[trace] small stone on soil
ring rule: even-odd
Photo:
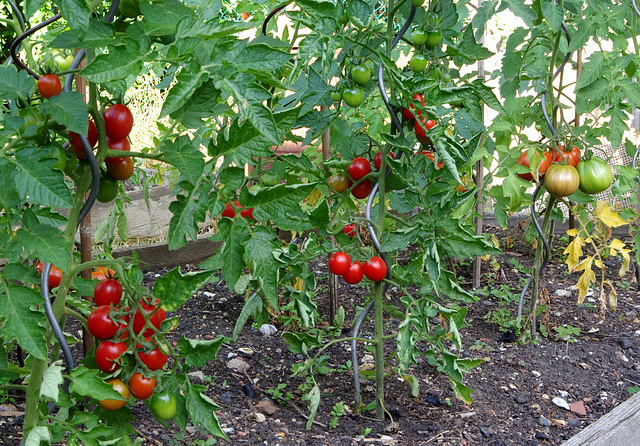
[[[249,368],[249,364],[244,361],[243,360],[238,358],[235,358],[226,363],[227,368],[231,369],[237,372],[242,373],[246,372]]]
[[[581,427],[582,425],[581,421],[577,419],[571,418],[570,417],[567,421],[569,426],[574,427]]]
[[[554,397],[552,400],[553,404],[554,404],[559,407],[563,408],[567,410],[572,410],[567,402],[567,401],[562,398],[558,397]]]
[[[620,337],[618,340],[618,342],[619,346],[623,349],[628,349],[633,347],[633,344],[632,340],[626,337]]]
[[[277,408],[271,401],[267,399],[263,399],[258,403],[254,406],[254,410],[263,414],[266,415],[270,416],[276,413],[278,409]]]
[[[545,417],[541,415],[539,419],[539,424],[545,427],[550,427],[551,425],[551,421]]]
[[[570,406],[571,413],[572,412],[582,416],[586,416],[586,409],[582,400],[574,402]]]
[[[536,439],[545,439],[549,440],[550,438],[550,437],[547,433],[536,431],[535,436]]]
[[[270,336],[274,335],[278,331],[276,327],[270,324],[264,324],[259,328],[260,333],[264,336]]]
[[[427,394],[425,398],[425,402],[430,405],[440,407],[442,404],[439,398],[436,396],[429,394]]]
[[[256,397],[255,396],[255,392],[251,385],[246,384],[242,386],[242,390],[245,395],[250,398]]]
[[[483,427],[481,427],[480,430],[483,436],[487,438],[493,435],[493,432],[491,428]]]

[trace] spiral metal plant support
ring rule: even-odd
[[[542,227],[540,225],[538,219],[539,217],[536,211],[535,203],[543,182],[542,178],[539,184],[535,190],[532,198],[532,202],[530,209],[532,220],[542,242],[545,253],[543,260],[540,266],[539,272],[542,272],[547,265],[550,254],[550,248]],[[547,125],[551,132],[553,140],[557,144],[558,140],[556,135],[557,131],[550,118],[547,108],[548,102],[546,90],[541,96],[543,116]],[[530,276],[521,293],[519,301],[516,321],[520,323],[522,316],[523,304],[525,297],[527,291],[533,282],[534,276]],[[563,70],[566,64],[571,58],[571,52],[567,52],[562,62],[553,74],[551,81],[551,87],[553,87],[553,81]],[[571,36],[566,24],[563,20],[561,24],[567,40],[567,45],[571,43]],[[532,301],[536,300],[538,296],[531,296]],[[551,209],[547,209],[546,212],[551,212]]]

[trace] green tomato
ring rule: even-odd
[[[409,63],[410,67],[413,72],[418,73],[424,71],[427,65],[427,58],[423,55],[418,53],[413,56]]]
[[[442,81],[443,83],[448,84],[452,79],[450,74],[446,73],[442,75]]]
[[[78,161],[77,157],[74,153],[70,152],[65,152],[65,157],[66,159],[64,171],[66,174],[70,174],[76,167],[78,163]]]
[[[364,64],[360,64],[358,65],[354,65],[351,69],[351,76],[356,83],[362,86],[366,85],[370,79],[371,75],[369,68]]]
[[[418,28],[413,31],[411,39],[412,39],[412,43],[417,46],[425,44],[427,40],[428,36],[427,32],[422,29]]]
[[[108,203],[113,201],[117,197],[119,189],[118,181],[113,178],[109,175],[105,174],[100,174],[100,183],[98,193],[96,199],[99,202],[104,203]]]
[[[331,99],[335,102],[340,102],[342,99],[342,92],[339,90],[332,90],[330,93],[330,95]]]
[[[51,158],[55,159],[56,163],[51,168],[62,171],[66,168],[66,153],[64,149],[63,149],[61,145],[56,144],[50,146],[51,150]]]
[[[74,55],[70,55],[64,56],[65,55],[58,53],[60,54],[58,54],[54,56],[54,61],[60,71],[68,71],[74,59]]]
[[[261,179],[263,184],[266,186],[273,186],[279,184],[280,180],[280,176],[276,174],[264,173],[266,174],[263,174]]]
[[[583,192],[589,194],[596,194],[605,191],[611,186],[613,179],[613,173],[611,168],[606,161],[601,158],[594,156],[589,160],[578,163],[576,167],[579,175],[580,181],[579,189]]]
[[[351,107],[357,107],[363,103],[364,97],[363,90],[359,87],[356,86],[352,88],[345,88],[343,91],[343,99],[345,103]]]
[[[163,421],[167,420],[171,418],[175,415],[176,411],[176,401],[174,396],[170,393],[154,393],[151,398],[149,404],[150,409],[154,416],[159,420]]]
[[[24,122],[20,129],[20,133],[25,139],[32,140],[38,138],[42,132],[46,130],[44,127],[40,127],[43,121],[43,116],[34,109],[25,108],[19,110],[18,115],[19,117],[23,118]]]
[[[425,1],[426,0],[412,0],[412,2],[415,7],[419,7],[423,5]]]
[[[440,43],[442,39],[442,31],[440,30],[432,30],[427,33],[427,37],[426,44],[427,47],[432,48],[440,44]]]
[[[343,15],[338,19],[338,23],[344,26],[345,25],[349,22],[349,18],[347,12],[345,11]]]

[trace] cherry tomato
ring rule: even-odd
[[[358,199],[363,199],[368,197],[372,190],[371,181],[367,179],[362,181],[355,186],[351,191],[353,196]]]
[[[558,198],[565,197],[571,195],[577,191],[580,183],[580,178],[575,167],[569,164],[556,164],[551,165],[545,174],[544,183],[546,190],[552,195]]]
[[[86,154],[78,136],[75,132],[69,131],[70,139],[70,150],[76,155],[77,159],[86,159]],[[91,147],[93,147],[97,144],[98,138],[97,130],[95,124],[92,120],[88,120],[88,132],[86,136]]]
[[[129,381],[128,386],[131,391],[131,395],[135,398],[141,400],[149,398],[153,393],[153,391],[156,386],[156,377],[146,378],[141,372],[135,372],[131,377]]]
[[[382,152],[378,151],[374,157],[374,164],[375,168],[379,171],[381,167],[382,161]],[[394,159],[395,158],[395,154],[393,152],[389,152],[388,155],[389,157]]]
[[[98,192],[96,199],[98,202],[105,203],[109,203],[113,201],[117,196],[119,191],[119,186],[117,180],[110,176],[111,175],[101,174]]]
[[[432,31],[428,31],[427,35],[426,46],[430,48],[436,47],[441,42],[442,38],[442,31],[438,30],[430,30]]]
[[[412,58],[409,63],[410,68],[413,72],[417,73],[422,72],[424,71],[427,65],[427,59],[424,55],[417,53],[416,52]]]
[[[110,107],[104,112],[103,116],[105,123],[105,128],[107,136],[115,140],[119,140],[127,137],[132,130],[133,122],[133,115],[127,106],[122,104],[115,104]]]
[[[359,261],[355,261],[347,270],[343,275],[343,278],[347,284],[357,284],[362,280],[363,276],[363,269],[362,265]]]
[[[133,174],[134,169],[134,165],[133,161],[131,157],[119,157],[111,159],[113,160],[107,163],[107,171],[114,179],[123,181],[129,179]]]
[[[364,94],[361,88],[357,86],[350,88],[345,88],[342,93],[344,102],[351,107],[356,107],[360,106],[363,102],[364,98]]]
[[[51,265],[48,281],[49,286],[49,290],[58,287],[60,285],[63,273],[61,270],[53,265]],[[36,264],[36,269],[42,274],[44,267],[44,263],[39,260]]]
[[[355,223],[351,223],[344,226],[343,231],[348,237],[354,237],[356,234],[356,225]]]
[[[142,362],[146,365],[148,369],[153,371],[161,369],[166,363],[168,359],[168,355],[163,352],[159,346],[149,351],[144,350],[140,350],[144,348],[141,343],[137,343],[138,356]],[[144,339],[148,342],[153,342],[154,347],[156,345],[156,341],[151,337],[147,337]]]
[[[107,144],[110,150],[118,150],[126,152],[130,151],[130,147],[131,148],[129,139],[126,137],[122,139],[116,140],[107,137]],[[111,163],[116,162],[118,158],[116,157],[107,157],[104,162]]]
[[[605,191],[611,186],[613,179],[613,173],[611,168],[607,162],[601,158],[595,156],[588,160],[580,162],[577,167],[578,175],[579,173],[580,183],[579,187],[582,192],[589,194],[596,194]]]
[[[253,216],[253,208],[245,208],[240,211],[241,218],[242,217],[246,218],[250,220],[255,220]]]
[[[123,381],[117,378],[113,378],[115,379],[108,380],[107,383],[112,385],[114,389],[121,394],[124,399],[120,400],[107,399],[99,401],[100,406],[107,410],[116,410],[122,408],[126,404],[128,399],[130,395],[130,391],[128,387],[123,383]]]
[[[74,56],[70,54],[65,56],[64,54],[54,50],[53,56],[53,60],[57,66],[60,71],[68,71],[74,59]]]
[[[433,152],[429,150],[423,150],[421,153],[431,160],[431,161],[435,163],[435,156]],[[443,166],[444,164],[441,160],[436,166],[436,170],[440,170]]]
[[[95,337],[99,339],[108,339],[114,336],[118,329],[118,324],[113,321],[109,315],[111,308],[109,305],[104,305],[98,307],[93,310],[87,319],[87,327],[89,332]]]
[[[111,269],[106,267],[101,266],[96,268],[96,271],[92,272],[92,278],[94,279],[101,280],[109,278],[115,278],[116,276],[115,271]]]
[[[149,406],[151,411],[156,418],[163,421],[171,418],[175,415],[176,411],[176,404],[175,397],[170,393],[154,393],[151,398]]]
[[[412,2],[415,7],[419,7],[423,5],[425,1],[426,0],[412,0]]]
[[[95,358],[98,368],[105,373],[110,374],[121,368],[119,363],[115,362],[127,349],[126,344],[123,342],[114,343],[106,340],[101,342],[96,349]]]
[[[427,40],[427,32],[424,30],[420,28],[416,28],[413,32],[411,38],[413,44],[417,46],[425,44]]]
[[[425,105],[424,97],[420,93],[414,94],[412,102],[409,104],[409,108],[403,107],[402,111],[404,119],[408,121],[414,120],[416,115],[421,115],[422,109]],[[415,111],[418,100],[420,103],[419,110]]]
[[[66,166],[67,159],[65,150],[63,149],[61,145],[56,144],[48,146],[51,150],[51,154],[50,158],[55,159],[56,163],[52,167],[52,169],[63,171],[65,170]]]
[[[149,303],[143,300],[140,301],[140,306],[145,313],[149,316],[149,321],[155,328],[159,330],[162,322],[166,316],[165,310],[160,307],[157,307],[158,302],[157,298],[153,303]],[[140,309],[137,309],[134,315],[133,326],[134,333],[139,334],[145,326],[145,321]],[[153,335],[154,331],[152,327],[148,327],[141,336],[147,337]]]
[[[335,102],[340,102],[342,99],[342,92],[339,90],[332,90],[330,93],[330,95],[331,99]]]
[[[39,92],[43,97],[48,99],[61,93],[61,83],[59,78],[54,74],[45,74],[38,79],[37,87]]]
[[[333,274],[338,275],[343,275],[350,268],[351,264],[351,260],[349,255],[341,251],[339,251],[332,254],[329,259],[329,269]]]
[[[225,207],[221,215],[223,217],[233,218],[237,215],[234,209],[230,203],[226,203]],[[239,201],[234,201],[235,206],[239,208],[241,207]]]
[[[371,172],[371,166],[369,160],[363,157],[357,157],[352,160],[352,164],[348,168],[348,172],[351,178],[355,181],[357,181],[363,178]]]
[[[370,280],[377,282],[382,281],[386,277],[387,271],[387,266],[383,259],[377,256],[374,256],[368,261],[363,265],[363,272],[366,277]]]
[[[434,127],[438,123],[434,120],[429,120],[423,116],[418,116],[414,124],[414,127],[416,138],[419,142],[425,145],[432,145],[432,141],[427,135],[426,131],[428,131]]]
[[[338,193],[342,193],[349,188],[353,184],[351,180],[348,175],[342,173],[340,174],[335,174],[329,177],[327,181],[329,186]]]
[[[118,280],[111,278],[103,279],[99,281],[94,290],[94,300],[97,306],[111,305],[116,306],[120,301],[122,296],[123,290],[122,286]]]
[[[360,64],[358,65],[354,65],[351,69],[351,76],[356,83],[362,86],[366,85],[370,79],[371,75],[369,68],[364,64]]]

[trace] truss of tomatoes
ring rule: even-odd
[[[256,220],[253,216],[253,208],[243,208],[239,201],[233,201],[234,207],[230,203],[226,203],[224,208],[221,214],[221,217],[227,217],[232,219],[236,217],[236,212],[235,208],[240,209],[240,216],[249,220]]]
[[[332,254],[329,258],[329,268],[330,272],[336,275],[342,276],[346,283],[351,284],[356,284],[362,281],[363,276],[374,282],[380,282],[386,277],[388,269],[384,260],[378,256],[374,256],[363,264],[357,260],[352,263],[350,256],[341,250]]]

